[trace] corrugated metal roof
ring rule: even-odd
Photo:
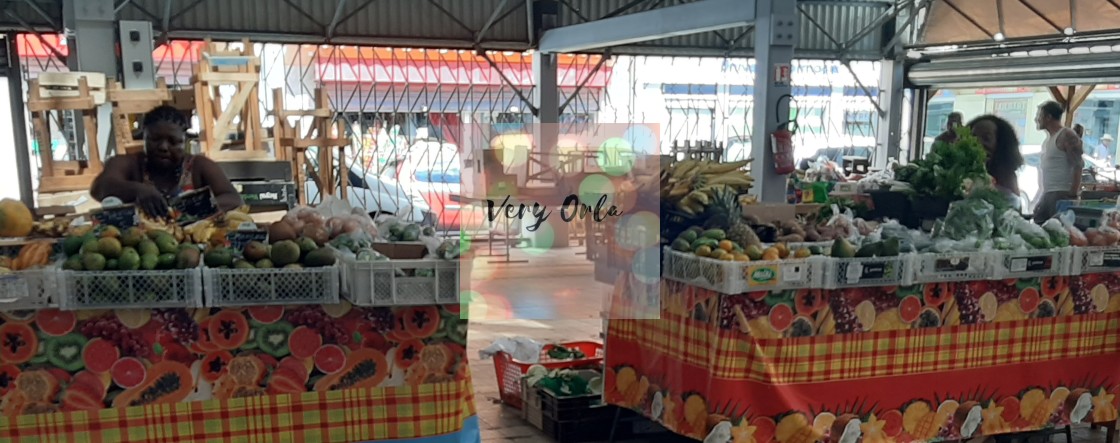
[[[172,2],[169,25],[170,37],[230,39],[248,37],[261,41],[315,43],[324,42],[337,12],[338,19],[332,42],[345,44],[461,48],[473,48],[477,33],[493,15],[496,19],[482,40],[482,46],[489,49],[519,50],[528,48],[532,40],[525,0],[196,0]],[[798,2],[803,14],[798,55],[805,57],[838,57],[838,50],[832,39],[845,42],[878,19],[892,5],[892,0],[803,0]],[[619,54],[684,55],[700,56],[749,55],[753,45],[751,27],[738,28],[663,39],[614,49]],[[561,0],[558,25],[574,24],[607,16],[634,13],[654,7],[668,7],[699,0]],[[31,0],[27,2],[9,2],[9,8],[27,25],[41,29],[62,25],[61,0]],[[166,0],[126,0],[118,13],[119,19],[152,21],[155,32],[162,32]],[[883,33],[874,29],[849,48],[849,58],[878,58]],[[25,26],[6,14],[0,14],[0,27],[25,31]],[[47,13],[49,20],[30,7],[31,2]],[[824,28],[824,33],[805,18],[810,17]]]

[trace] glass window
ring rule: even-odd
[[[876,113],[874,111],[862,110],[847,110],[844,114],[843,131],[845,135],[852,136],[868,136],[872,137],[876,135],[876,131],[878,120]]]
[[[947,125],[949,115],[953,112],[954,106],[954,102],[942,102],[938,103],[930,103],[928,106],[926,127],[925,128],[925,137],[935,138],[942,133]]]

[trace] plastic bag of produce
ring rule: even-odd
[[[282,219],[297,232],[302,232],[305,226],[309,225],[322,226],[326,223],[324,217],[316,208],[304,206],[299,206],[289,211]]]
[[[969,238],[981,240],[991,237],[995,227],[992,219],[994,207],[986,201],[978,199],[965,199],[951,203],[945,218],[935,233],[935,237],[942,237],[957,240],[963,240]]]
[[[1054,246],[1051,243],[1049,234],[1046,230],[1026,219],[1016,209],[1008,209],[1000,216],[999,233],[1005,237],[1009,237],[1015,234],[1019,235],[1028,245],[1030,249],[1049,249]]]
[[[1074,222],[1076,217],[1072,211],[1067,211],[1059,216],[1059,219],[1063,227],[1069,235],[1069,244],[1073,246],[1083,247],[1091,245],[1085,233],[1075,226]]]
[[[827,224],[833,233],[832,239],[846,239],[853,243],[858,243],[860,238],[860,234],[856,226],[854,217],[850,209],[846,208],[841,212],[839,206],[833,204],[832,209],[834,214]]]
[[[1052,218],[1046,221],[1042,226],[1048,235],[1051,243],[1054,247],[1065,247],[1070,245],[1070,241],[1071,239],[1069,231],[1063,226],[1061,221]]]
[[[996,250],[1007,251],[1023,251],[1032,249],[1028,243],[1018,234],[1012,234],[1008,236],[1003,236],[992,238],[993,246]]]

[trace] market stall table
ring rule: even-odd
[[[614,299],[607,335],[605,398],[609,403],[632,409],[685,436],[722,442],[799,442],[834,441],[897,442],[951,440],[1057,427],[1079,422],[1115,424],[1120,384],[1120,274],[1102,273],[1065,277],[1053,277],[828,290],[812,289],[725,294],[663,279],[659,287],[624,278],[627,289]],[[661,291],[661,319],[630,321],[628,295],[652,291]]]

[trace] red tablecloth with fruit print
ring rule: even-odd
[[[1046,428],[1076,422],[1116,422],[1120,380],[1120,277],[1110,273],[1072,277],[930,284],[916,286],[825,290],[798,290],[725,295],[671,281],[660,282],[662,318],[655,320],[627,320],[627,297],[615,297],[607,333],[605,395],[607,402],[636,410],[680,434],[709,441],[807,443],[819,441],[916,442],[948,440]],[[649,291],[630,278],[623,294]]]
[[[474,414],[473,397],[465,354],[466,320],[460,319],[458,305],[387,308],[360,308],[344,305],[275,306],[250,308],[83,311],[42,310],[0,313],[0,441],[62,441],[104,442],[149,441],[362,441],[437,438],[459,432]]]

